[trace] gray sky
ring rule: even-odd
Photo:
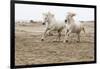
[[[92,8],[86,8],[72,7],[66,7],[54,6],[36,5],[22,4],[15,4],[15,20],[30,20],[31,19],[39,21],[43,19],[43,15],[41,14],[48,12],[48,11],[54,14],[56,19],[60,20],[64,20],[67,14],[67,12],[72,11],[73,11],[77,14],[75,18],[77,20],[87,21],[90,20],[94,20],[94,9]]]

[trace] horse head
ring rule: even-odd
[[[67,24],[73,23],[74,19],[72,18],[77,15],[76,14],[75,12],[69,12],[68,11],[67,16],[65,20],[65,23],[69,23]]]
[[[43,13],[44,19],[43,23],[41,24],[45,25],[46,23],[50,23],[50,19],[51,19],[55,16],[49,12],[47,13]]]

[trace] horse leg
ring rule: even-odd
[[[67,42],[68,42],[68,38],[70,33],[71,33],[71,29],[69,32],[68,28],[66,31],[65,29],[65,34],[64,43]]]
[[[45,35],[46,37],[46,31],[47,33],[48,29],[46,29],[42,36],[41,41],[44,41]]]
[[[77,42],[80,42],[80,33],[77,33],[78,38]]]
[[[58,41],[60,41],[61,33],[61,31],[58,31]]]
[[[69,34],[72,32],[70,31],[72,30],[68,31],[66,39],[66,42],[68,42]]]

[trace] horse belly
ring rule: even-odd
[[[81,28],[76,26],[74,26],[71,31],[73,33],[79,33],[81,30]]]

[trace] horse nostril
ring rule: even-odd
[[[42,23],[42,25],[45,25],[45,23]]]
[[[67,20],[64,21],[67,22]]]

